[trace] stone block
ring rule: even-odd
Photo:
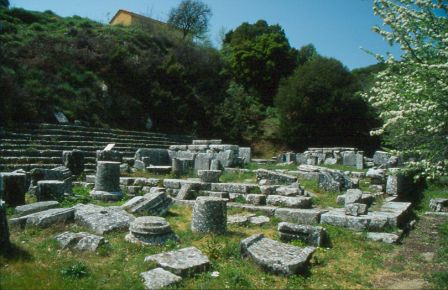
[[[270,222],[270,218],[262,215],[263,216],[257,216],[249,217],[249,219],[248,219],[250,224],[261,226],[265,224]]]
[[[243,163],[246,164],[250,163],[251,161],[251,148],[249,147],[239,147],[239,152],[238,156],[243,159]]]
[[[198,176],[202,182],[207,182],[214,183],[219,182],[219,177],[221,176],[222,172],[221,170],[198,170],[197,173]]]
[[[260,194],[247,194],[246,197],[246,202],[250,204],[257,205],[265,205],[266,203],[266,195]]]
[[[448,198],[434,198],[430,200],[429,206],[432,211],[437,212],[448,212]]]
[[[105,201],[113,201],[120,200],[123,195],[121,191],[120,184],[120,162],[104,161],[97,161],[97,168],[95,180],[95,185],[94,189],[91,193],[92,198]]]
[[[211,154],[207,153],[198,153],[196,156],[194,163],[194,169],[195,171],[202,170],[209,170],[210,168],[210,164],[213,157]]]
[[[157,216],[161,216],[165,215],[168,211],[173,201],[163,192],[152,192],[154,193],[149,193],[142,196],[137,196],[129,200],[121,206],[122,208],[130,213],[136,213],[153,215]]]
[[[116,150],[97,150],[96,153],[96,157],[97,161],[109,161],[122,163],[123,159],[122,153]]]
[[[191,228],[193,232],[206,233],[222,233],[226,231],[227,221],[227,211],[226,200],[218,198],[210,197],[198,197],[195,202],[193,209],[192,218]]]
[[[319,226],[303,225],[285,222],[279,222],[277,229],[279,233],[281,241],[289,242],[295,240],[299,240],[307,244],[312,246],[319,247],[323,246],[327,237],[326,230],[322,227]]]
[[[33,225],[34,226],[45,228],[57,223],[64,223],[64,224],[73,220],[75,210],[72,208],[54,208],[43,211],[11,219],[11,224],[19,225],[21,227]]]
[[[72,173],[74,175],[78,176],[83,173],[84,169],[84,154],[82,151],[75,149],[76,150],[68,151],[63,151],[62,156],[62,158],[64,166],[68,168]]]
[[[79,204],[74,207],[75,211],[75,222],[82,226],[86,227],[92,231],[97,234],[102,235],[109,232],[117,230],[126,230],[129,228],[130,222],[134,220],[134,217],[126,212],[125,210],[120,207],[115,206],[107,207],[98,206],[91,204]]]
[[[212,139],[208,140],[193,140],[192,143],[194,145],[218,145],[222,143],[222,140],[220,139]]]
[[[301,209],[283,208],[279,208],[275,210],[275,217],[283,221],[295,223],[308,225],[319,224],[321,215],[326,212],[325,210],[315,209]]]
[[[342,165],[349,166],[357,167],[356,166],[356,152],[354,151],[346,151],[342,152]]]
[[[263,169],[258,169],[256,172],[257,180],[261,180],[264,179],[268,180],[270,184],[284,184],[288,185],[297,181],[297,177],[289,175],[269,170]]]
[[[172,158],[172,172],[177,175],[184,175],[188,174],[193,171],[194,167],[194,160],[192,159],[176,158]]]
[[[82,252],[95,252],[101,245],[105,243],[105,239],[103,237],[84,232],[75,233],[73,232],[65,232],[55,237],[55,238],[59,245],[59,247],[63,249],[68,248]]]
[[[171,228],[168,222],[164,218],[155,216],[145,216],[141,217],[137,217],[134,221],[131,222],[129,230],[130,232],[126,235],[125,240],[132,243],[148,245],[160,245],[164,244],[169,240],[177,242],[179,239],[174,233]]]
[[[358,203],[350,203],[345,205],[345,215],[358,216],[367,214],[367,206],[366,204]]]
[[[367,235],[367,239],[368,239],[379,242],[383,242],[389,244],[394,244],[398,243],[401,237],[399,235],[391,233],[382,233],[372,232],[368,232]]]
[[[308,247],[302,248],[282,243],[266,238],[261,234],[256,234],[241,241],[240,245],[241,253],[244,256],[252,259],[265,270],[278,274],[287,275],[291,275],[305,272],[307,268],[312,255],[315,251],[315,247]]]
[[[206,271],[210,267],[210,262],[207,256],[204,255],[201,251],[194,247],[189,247],[178,250],[152,255],[145,258],[145,262],[154,261],[158,264],[158,266],[177,275],[184,277],[189,276]]]
[[[251,191],[258,190],[259,188],[257,184],[234,183],[212,183],[211,186],[211,190],[214,191],[225,191],[231,193],[250,193]]]
[[[44,201],[40,202],[37,202],[20,206],[15,207],[15,215],[20,216],[22,216],[34,213],[43,211],[54,208],[58,208],[59,206],[59,202],[55,201]]]
[[[149,290],[158,289],[162,289],[179,282],[182,280],[182,277],[176,275],[171,273],[172,272],[167,271],[162,268],[156,268],[149,271],[141,273],[140,276],[144,281],[145,289]]]
[[[149,158],[149,162],[151,165],[158,166],[166,166],[171,165],[171,161],[167,149],[153,148],[141,148],[136,151],[134,159],[137,160],[143,161],[142,157],[147,157]]]
[[[293,208],[310,208],[311,206],[311,197],[303,197],[301,196],[297,197],[281,196],[275,195],[271,195],[267,197],[266,202],[267,205],[286,207]]]
[[[53,180],[40,180],[42,181],[38,181],[37,188],[36,196],[38,201],[60,200],[64,197],[65,188],[65,184],[63,181]]]

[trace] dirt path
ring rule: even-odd
[[[398,289],[421,289],[434,288],[434,286],[429,280],[432,273],[439,272],[448,272],[448,261],[442,259],[441,252],[442,239],[439,230],[440,225],[448,220],[448,217],[443,217],[429,216],[423,215],[417,223],[416,228],[410,232],[408,236],[404,238],[402,245],[393,252],[390,257],[386,259],[384,271],[374,279],[375,288]]]

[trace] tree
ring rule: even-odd
[[[310,146],[355,146],[368,149],[370,145],[375,145],[370,142],[368,132],[375,124],[366,102],[354,94],[357,89],[355,79],[348,70],[337,60],[318,56],[308,61],[303,65],[297,68],[290,77],[281,82],[278,93],[275,99],[275,104],[279,112],[280,120],[280,135],[285,143],[292,148],[302,150]]]
[[[9,0],[0,0],[0,8],[9,8],[10,2],[9,4]]]
[[[244,23],[234,30],[226,34],[223,45],[223,54],[230,68],[230,73],[235,81],[241,84],[248,90],[256,93],[264,105],[272,105],[273,98],[277,91],[278,85],[281,78],[289,76],[293,71],[297,64],[296,55],[297,51],[291,47],[282,28],[278,25],[268,25],[265,20],[260,20],[253,24]]]
[[[193,38],[203,38],[208,30],[209,19],[212,14],[211,9],[207,5],[202,2],[198,0],[183,0],[177,8],[171,9],[169,16],[168,23],[174,27],[182,31],[184,40],[187,36],[191,36]]]
[[[448,26],[448,3],[443,0],[375,0],[374,5],[374,12],[382,18],[385,25],[390,26],[386,31],[375,26],[373,30],[381,35],[392,44],[398,44],[404,52],[400,60],[396,60],[391,54],[386,58],[378,55],[378,60],[384,60],[387,66],[385,70],[377,74],[374,86],[364,96],[379,112],[384,122],[383,126],[371,132],[375,135],[382,135],[387,145],[399,151],[405,156],[412,157],[415,161],[408,163],[408,168],[419,168],[422,177],[433,178],[448,174],[448,102],[447,98],[448,86],[448,40],[447,36]]]
[[[300,66],[304,64],[308,61],[319,55],[314,45],[313,44],[309,44],[304,46],[303,46],[298,50],[297,55],[297,65]]]
[[[231,82],[227,91],[227,98],[219,105],[215,119],[215,125],[228,141],[250,143],[261,135],[260,123],[264,117],[264,109],[258,99],[252,96],[245,91],[244,87],[233,82]]]

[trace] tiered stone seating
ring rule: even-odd
[[[11,171],[21,168],[28,171],[33,168],[52,168],[62,165],[62,151],[67,150],[79,149],[84,152],[87,171],[95,168],[95,157],[96,151],[104,148],[107,144],[112,143],[116,144],[114,149],[120,151],[125,158],[132,158],[138,148],[168,148],[170,145],[191,143],[192,139],[190,136],[182,135],[176,135],[138,131],[131,131],[116,129],[96,128],[77,125],[47,124],[27,124],[20,128],[7,128],[0,136],[0,171]]]

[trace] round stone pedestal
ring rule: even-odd
[[[97,161],[97,168],[95,180],[95,186],[91,194],[92,198],[100,200],[109,201],[113,201],[120,200],[123,195],[120,188],[119,184],[120,172],[120,162],[104,161]]]
[[[222,233],[226,231],[227,221],[227,213],[226,200],[221,198],[213,197],[202,196],[197,198],[193,210],[191,228],[193,232],[204,233]]]
[[[151,245],[159,245],[164,243],[169,240],[178,241],[178,237],[174,233],[171,228],[169,224],[164,218],[155,216],[145,216],[136,218],[130,225],[130,232],[126,235],[125,240],[129,242],[136,243],[141,243]]]

